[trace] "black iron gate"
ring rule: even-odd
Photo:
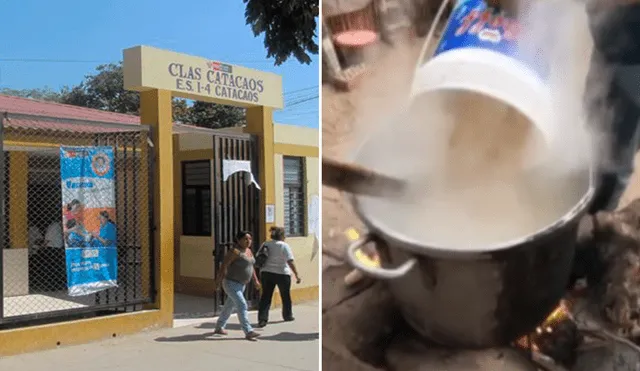
[[[233,238],[236,233],[243,230],[253,232],[254,253],[264,237],[259,235],[260,227],[260,190],[250,183],[250,178],[243,172],[234,173],[227,180],[223,179],[224,160],[237,160],[250,161],[252,173],[257,182],[258,176],[258,156],[256,138],[249,135],[241,135],[226,134],[213,136],[213,188],[214,200],[213,204],[214,264],[214,278],[228,250],[233,244]],[[257,303],[257,293],[251,283],[245,293],[249,306],[254,308]],[[217,290],[215,297],[215,310],[217,314],[224,303],[224,295],[222,290]]]

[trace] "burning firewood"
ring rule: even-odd
[[[571,369],[588,370],[596,370],[600,368],[589,368],[583,360],[576,365],[576,361],[594,352],[598,347],[611,348],[613,342],[619,342],[625,339],[637,340],[640,334],[640,200],[636,200],[623,209],[612,212],[601,212],[594,216],[586,216],[580,225],[576,258],[574,265],[574,279],[584,277],[589,282],[585,297],[569,296],[559,306],[532,334],[517,341],[516,345],[521,348],[530,350],[535,354],[544,354],[563,366]],[[630,343],[625,346],[628,354],[635,345]],[[636,347],[638,357],[640,357],[640,347]],[[608,352],[612,358],[615,352]]]
[[[588,286],[585,297],[568,296],[547,320],[529,337],[530,341],[527,345],[533,352],[546,355],[573,371],[589,371],[614,369],[613,364],[617,362],[621,370],[640,371],[640,348],[630,340],[638,340],[640,330],[640,200],[636,200],[623,209],[612,212],[601,212],[594,216],[586,216],[580,227],[574,272],[577,277],[586,277]],[[523,347],[522,338],[517,345]],[[555,315],[557,321],[551,321]]]
[[[542,364],[545,359],[542,355],[550,358],[543,369],[552,369],[551,364],[555,364],[556,368],[563,367],[570,368],[575,363],[577,355],[577,348],[582,343],[583,339],[579,331],[570,309],[570,303],[566,300],[562,300],[556,309],[530,334],[519,339],[515,342],[515,346],[521,349],[531,352],[532,360]]]
[[[570,318],[566,318],[552,326],[546,327],[539,333],[534,336],[535,342],[540,352],[550,357],[558,363],[568,368],[574,365],[577,358],[577,349],[583,340],[576,324]]]

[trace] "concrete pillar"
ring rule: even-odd
[[[263,222],[260,231],[260,238],[264,239],[268,237],[269,228],[275,224],[266,222],[266,206],[275,204],[274,143],[274,131],[272,117],[272,109],[267,107],[256,107],[248,108],[246,112],[246,119],[247,123],[244,132],[258,136],[259,167],[260,171],[259,176],[259,183],[262,189],[261,194],[261,218]],[[282,207],[282,205],[274,205],[277,207]]]
[[[172,110],[172,95],[170,91],[153,89],[141,92],[141,102],[140,109],[141,123],[152,127],[153,134],[152,139],[154,146],[155,160],[153,168],[154,211],[155,229],[156,283],[157,294],[155,308],[160,310],[162,314],[162,322],[168,326],[172,325],[173,321],[174,301],[174,186],[173,167]]]

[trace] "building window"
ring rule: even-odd
[[[211,236],[212,225],[211,214],[211,167],[209,160],[182,162],[182,234],[189,236]]]
[[[284,227],[287,236],[306,236],[305,207],[305,163],[303,157],[296,157],[284,156],[283,161],[284,195]]]

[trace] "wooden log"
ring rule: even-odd
[[[640,347],[625,339],[604,335],[604,340],[596,346],[586,347],[580,351],[576,362],[570,371],[601,371],[605,370],[628,371],[640,371]]]
[[[590,266],[585,267],[591,277],[596,277],[589,281],[589,299],[591,303],[596,305],[599,313],[607,323],[615,328],[614,332],[621,336],[628,337],[640,336],[640,200],[635,200],[623,209],[612,212],[599,212],[592,219],[592,232],[585,235],[591,236],[591,241],[587,238],[579,242],[594,251],[592,259],[585,259]]]

